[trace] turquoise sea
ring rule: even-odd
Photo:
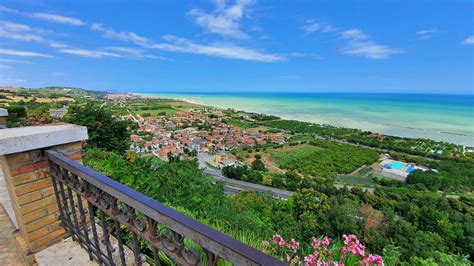
[[[168,98],[180,99],[196,103],[226,108],[274,115],[284,118],[318,123],[344,127],[357,128],[385,134],[407,137],[420,137],[466,145],[474,147],[474,95],[405,94],[339,93],[226,93],[222,92],[202,93],[140,93],[141,95]]]

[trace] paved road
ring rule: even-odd
[[[225,182],[226,192],[229,194],[234,194],[243,190],[251,190],[265,193],[270,192],[276,197],[283,199],[288,199],[293,193],[293,192],[275,188],[256,184],[251,183],[233,179],[227,178],[223,176],[220,170],[205,168],[204,172],[212,176],[216,182]]]
[[[216,182],[225,182],[225,189],[226,193],[232,195],[237,193],[243,190],[251,190],[265,193],[270,192],[276,197],[283,199],[287,199],[294,193],[291,191],[289,191],[271,187],[252,183],[238,180],[232,179],[225,177],[219,169],[213,169],[208,167],[205,162],[207,158],[208,159],[206,154],[198,154],[198,160],[200,168],[203,168],[205,173],[212,176]],[[373,193],[374,188],[370,188],[362,187],[363,191],[367,191]],[[343,188],[345,185],[336,184],[335,187],[339,189]],[[349,190],[353,186],[346,186]]]

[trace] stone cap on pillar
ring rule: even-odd
[[[87,127],[70,124],[59,124],[55,125],[36,126],[12,128],[0,130],[0,155],[4,155],[49,147],[88,139]]]
[[[1,108],[0,109],[0,117],[7,117],[8,115],[8,110]]]

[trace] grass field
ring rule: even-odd
[[[296,135],[294,136],[293,136],[289,138],[289,142],[305,141],[309,141],[314,140],[314,137],[309,135]]]
[[[229,125],[232,125],[243,128],[251,128],[255,127],[254,125],[248,122],[237,119],[231,118],[226,120]]]
[[[337,178],[338,181],[342,183],[348,184],[361,185],[372,185],[374,184],[373,177],[375,176],[375,172],[373,170],[370,166],[364,166],[354,172],[348,175],[339,175]]]
[[[8,98],[2,100],[13,103],[16,103],[21,101],[28,102],[32,101],[33,98],[36,98],[35,101],[41,103],[55,102],[66,101],[72,101],[73,103],[74,99],[73,98],[61,97],[55,98],[35,97],[30,97],[26,98],[22,96],[18,96],[4,93],[0,93],[0,95],[4,95]]]
[[[181,110],[169,107],[162,107],[164,108],[160,108],[151,110],[138,110],[132,111],[136,114],[137,114],[141,115],[145,113],[149,113],[152,115],[160,115],[164,112],[166,116],[172,115]]]
[[[343,175],[341,175],[337,177],[337,180],[342,183],[348,184],[361,185],[373,185],[374,183],[371,177],[357,176]]]
[[[270,152],[270,157],[276,164],[280,166],[284,166],[289,164],[300,159],[317,154],[322,148],[314,146],[308,145],[298,145],[296,146],[290,146],[278,149],[272,150]]]

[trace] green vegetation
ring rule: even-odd
[[[345,141],[381,149],[386,149],[416,155],[427,156],[435,158],[447,158],[453,153],[462,149],[461,145],[452,144],[444,142],[439,142],[427,139],[409,138],[403,138],[392,136],[385,136],[381,139],[372,136],[370,132],[365,132],[356,129],[342,128],[327,125],[323,125],[311,123],[292,120],[274,120],[265,122],[263,124],[270,127],[286,130],[295,133],[313,134],[323,137]],[[439,150],[443,152],[440,154],[431,152]]]
[[[337,181],[347,184],[352,185],[361,185],[367,187],[367,186],[371,186],[375,184],[374,179],[378,179],[383,177],[378,177],[370,166],[363,166],[363,167],[354,173],[353,174],[345,175],[340,175],[337,177]]]
[[[229,118],[225,120],[226,123],[232,125],[243,128],[252,128],[257,127],[254,124],[240,119],[230,118]]]
[[[212,179],[200,170],[196,161],[180,160],[176,157],[167,164],[154,157],[142,158],[133,153],[124,154],[133,125],[121,120],[120,115],[128,114],[127,109],[151,113],[157,109],[142,110],[142,106],[157,105],[180,110],[191,108],[182,102],[160,99],[137,99],[125,104],[106,101],[104,105],[77,97],[73,106],[69,101],[69,111],[66,121],[87,126],[90,138],[84,161],[86,165],[150,197],[257,248],[262,248],[259,241],[268,239],[276,232],[286,239],[306,240],[313,236],[327,235],[334,239],[340,239],[343,234],[355,234],[366,243],[369,251],[383,255],[387,265],[469,265],[468,259],[472,260],[474,256],[474,200],[472,193],[474,171],[472,157],[449,158],[448,154],[458,146],[425,140],[388,137],[382,140],[370,137],[368,133],[356,130],[317,125],[301,122],[253,117],[257,122],[294,134],[290,141],[295,144],[258,147],[261,157],[256,158],[251,167],[227,167],[223,169],[224,175],[237,179],[296,191],[289,200],[283,201],[250,191],[244,191],[232,197],[226,195],[222,184],[212,185]],[[372,194],[355,187],[351,190],[334,188],[334,181],[339,174],[349,174],[363,165],[367,165],[353,175],[340,177],[342,181],[355,183],[372,176],[368,165],[378,159],[379,152],[373,149],[331,142],[331,138],[404,152],[390,154],[396,159],[419,164],[435,169],[439,172],[415,172],[407,178],[407,184],[383,180],[379,181]],[[17,125],[38,121],[46,116],[50,108],[60,107],[63,103],[24,101],[14,104],[20,113],[26,112],[25,117],[18,117]],[[406,154],[435,157],[429,149],[441,149],[446,151],[439,162]],[[284,173],[272,173],[266,163],[268,156],[286,170]],[[22,94],[31,98],[37,97],[39,93],[64,93],[56,89],[46,89],[41,92],[25,90]],[[459,197],[447,196],[437,190],[463,192]],[[296,145],[296,143],[309,141],[309,145]],[[244,151],[246,155],[253,156],[253,152]],[[328,140],[316,140],[317,135]]]
[[[474,233],[473,229],[474,199],[462,197],[458,199],[445,197],[432,192],[418,191],[407,188],[377,188],[374,194],[364,193],[360,190],[336,190],[330,186],[325,188],[312,183],[311,187],[300,189],[289,201],[281,201],[249,191],[242,192],[233,197],[225,196],[222,185],[211,185],[211,179],[203,174],[198,168],[196,161],[175,161],[164,163],[155,158],[136,158],[129,160],[114,153],[88,149],[85,164],[113,178],[118,181],[160,201],[243,241],[260,248],[256,239],[268,239],[273,233],[278,233],[286,238],[305,239],[314,235],[327,235],[333,238],[339,238],[344,234],[354,233],[366,242],[370,251],[384,255],[395,256],[393,260],[411,265],[417,261],[430,259],[437,260],[434,254],[473,254]],[[457,261],[466,261],[461,257],[448,255]],[[236,232],[246,232],[245,237]]]
[[[296,149],[292,150],[290,151],[292,152],[286,152],[284,148],[281,152],[277,149],[270,152],[270,158],[274,160],[280,167],[285,168],[292,163],[305,158],[312,156],[317,156],[317,154],[323,149],[321,148],[316,146],[304,145],[306,146],[301,146]]]
[[[309,143],[318,149],[310,149],[308,148],[300,149],[293,153],[278,155],[273,155],[281,168],[292,170],[315,177],[328,178],[335,178],[339,174],[347,174],[352,172],[364,164],[370,164],[378,160],[379,156],[378,152],[370,149],[357,147],[349,145],[343,145],[321,140],[314,140]]]
[[[170,107],[159,107],[161,108],[151,109],[145,109],[134,111],[133,112],[133,113],[142,115],[147,114],[149,114],[153,116],[160,116],[165,115],[167,116],[174,115],[178,110],[174,108]]]
[[[70,106],[65,121],[73,124],[85,126],[88,128],[88,132],[89,138],[88,143],[93,147],[101,148],[110,151],[115,151],[119,153],[125,152],[129,145],[129,138],[130,134],[127,128],[132,125],[128,121],[119,119],[113,116],[111,110],[106,107],[102,107],[96,103],[90,102],[83,105],[76,105]]]

